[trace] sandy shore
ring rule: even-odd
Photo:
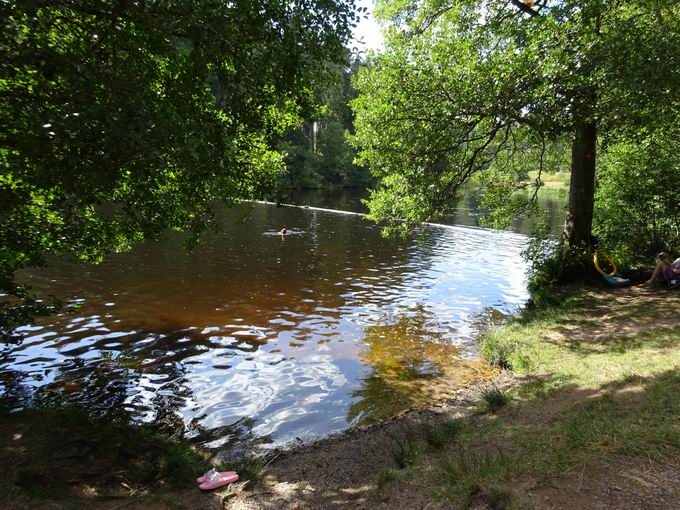
[[[450,507],[445,503],[433,502],[430,490],[415,483],[399,485],[399,490],[377,490],[377,474],[383,469],[396,467],[393,455],[394,445],[405,437],[417,437],[423,424],[469,416],[476,410],[480,392],[483,387],[494,384],[503,389],[508,389],[518,384],[518,379],[509,372],[503,372],[492,381],[461,390],[454,398],[425,409],[412,410],[393,418],[363,427],[356,427],[309,443],[275,451],[275,459],[270,464],[262,481],[251,491],[242,491],[225,499],[225,507],[235,510],[276,509],[321,509],[344,508],[367,509],[426,508],[430,510]]]

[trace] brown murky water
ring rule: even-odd
[[[272,444],[315,437],[345,428],[350,424],[378,419],[414,406],[426,405],[491,372],[478,360],[474,341],[475,315],[489,308],[509,312],[522,305],[527,298],[524,265],[520,255],[527,238],[519,234],[464,227],[428,226],[419,240],[383,240],[378,228],[356,215],[303,208],[279,208],[258,203],[244,221],[242,211],[225,211],[226,233],[209,237],[204,245],[187,255],[178,234],[160,242],[142,243],[130,253],[114,255],[100,266],[75,265],[55,260],[50,267],[22,275],[40,295],[50,293],[70,301],[71,306],[62,313],[24,329],[25,339],[0,351],[0,392],[13,407],[34,403],[74,402],[103,415],[122,415],[134,421],[155,422],[210,447],[241,445],[250,441]],[[286,238],[275,233],[284,226],[293,231]]]

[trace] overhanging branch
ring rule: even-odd
[[[510,0],[512,4],[525,14],[528,14],[532,16],[537,16],[540,14],[532,8],[528,6],[520,0]]]

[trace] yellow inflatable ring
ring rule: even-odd
[[[617,273],[617,266],[609,256],[601,252],[595,251],[593,255],[593,261],[595,268],[597,272],[604,276],[609,276],[614,277]],[[602,256],[612,268],[611,273],[605,273],[599,265],[598,256]]]

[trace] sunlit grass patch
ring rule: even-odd
[[[599,317],[589,317],[587,302],[582,299],[566,299],[561,306],[525,312],[521,317],[511,320],[507,324],[490,328],[481,339],[481,354],[492,363],[509,368],[516,372],[526,374],[549,374],[553,388],[558,387],[560,382],[580,386],[595,387],[618,380],[627,375],[647,376],[680,366],[680,349],[674,349],[680,342],[680,329],[658,328],[647,329],[637,333],[607,335],[607,330]]]
[[[668,449],[680,449],[680,401],[675,397],[680,391],[676,374],[680,366],[680,329],[661,328],[644,329],[624,335],[607,335],[601,323],[588,316],[588,307],[574,307],[572,301],[568,305],[525,313],[523,317],[493,329],[483,340],[483,350],[508,360],[508,365],[517,372],[534,375],[532,379],[515,390],[515,395],[531,404],[524,413],[543,413],[539,409],[533,410],[532,404],[552,411],[550,420],[535,427],[525,424],[512,428],[510,421],[502,427],[511,434],[506,440],[524,452],[529,466],[526,471],[540,477],[557,476],[570,466],[612,455],[659,455]],[[597,339],[588,333],[588,328],[598,332]]]
[[[576,466],[600,462],[605,459],[623,456],[664,460],[672,452],[680,452],[680,402],[677,398],[680,387],[680,375],[674,370],[648,379],[628,378],[611,385],[603,392],[584,391],[581,396],[555,392],[542,405],[556,405],[565,399],[571,402],[555,419],[539,426],[525,425],[514,429],[506,441],[512,444],[517,454],[526,461],[526,467],[519,469],[541,480],[548,480],[559,476]]]
[[[680,345],[680,328],[660,328],[641,333],[636,335],[623,335],[612,339],[611,343],[607,346],[606,350],[612,352],[622,354],[631,351],[640,349],[651,348],[663,349]]]
[[[560,187],[567,188],[570,184],[571,176],[571,172],[544,172],[539,175],[541,180],[546,187]],[[529,171],[527,179],[529,182],[533,184],[539,176],[538,171]]]
[[[632,383],[622,384],[620,388],[614,387],[610,392],[599,398],[581,403],[572,415],[565,419],[561,426],[567,447],[573,449],[586,447],[613,453],[662,457],[667,453],[668,448],[680,449],[680,401],[677,397],[680,392],[680,375],[675,369],[645,381],[639,379]]]
[[[481,352],[484,358],[492,365],[500,368],[527,371],[531,368],[531,362],[529,356],[525,351],[529,345],[521,338],[506,338],[506,327],[493,327],[485,332],[483,339]]]
[[[488,505],[494,488],[502,488],[513,480],[529,477],[543,484],[560,477],[579,466],[592,465],[623,456],[663,460],[672,452],[680,452],[680,400],[676,397],[680,392],[680,372],[670,371],[650,378],[628,377],[597,390],[581,389],[571,386],[565,389],[550,391],[546,398],[537,400],[538,408],[528,405],[524,407],[519,420],[514,415],[502,415],[494,419],[479,415],[466,419],[455,447],[444,449],[438,461],[449,495],[464,507],[481,503]],[[497,508],[511,508],[513,504],[511,492],[501,489],[501,502]],[[554,413],[549,420],[539,420],[545,408]],[[415,466],[417,472],[420,463]]]

